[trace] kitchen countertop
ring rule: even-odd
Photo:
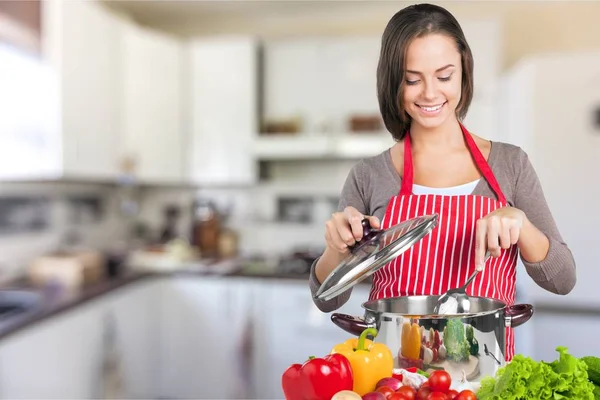
[[[308,287],[309,274],[258,271],[246,272],[241,268],[232,272],[215,274],[207,272],[181,271],[163,272],[130,272],[122,276],[106,279],[99,283],[87,286],[73,292],[56,291],[52,293],[51,289],[34,288],[24,280],[16,280],[0,286],[0,292],[13,290],[34,292],[42,297],[38,305],[34,306],[31,311],[27,311],[13,317],[8,317],[0,320],[0,340],[5,338],[25,328],[54,316],[127,285],[143,280],[186,275],[198,277],[212,275],[226,277],[243,277],[251,279],[298,280],[305,280]]]
[[[0,291],[17,290],[33,291],[43,297],[38,305],[31,310],[18,315],[0,320],[0,340],[16,333],[23,329],[71,309],[123,287],[143,280],[161,278],[172,276],[184,276],[197,277],[213,275],[225,278],[230,277],[254,279],[292,280],[305,281],[308,287],[309,274],[252,270],[246,270],[242,268],[238,268],[225,273],[213,273],[205,271],[201,272],[189,270],[166,272],[129,272],[123,276],[107,279],[97,284],[86,286],[75,292],[57,292],[53,293],[49,290],[37,289],[32,287],[24,281],[14,281],[1,286]],[[534,305],[536,312],[551,313],[564,313],[594,316],[600,315],[600,306],[579,307],[565,306],[559,307],[555,304],[537,303]],[[370,285],[370,279],[368,279],[359,285]]]

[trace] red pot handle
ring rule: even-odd
[[[517,327],[523,324],[529,320],[532,316],[534,312],[533,306],[529,304],[515,304],[517,305],[507,306],[505,314],[506,326],[513,328]]]
[[[352,316],[346,314],[334,313],[331,317],[332,322],[342,329],[351,334],[358,336],[367,328],[376,328],[375,323],[369,323],[363,318]]]

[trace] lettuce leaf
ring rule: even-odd
[[[497,371],[496,377],[487,377],[482,380],[480,389],[477,393],[478,400],[496,400],[549,399],[558,400],[565,399],[594,400],[594,386],[588,379],[587,366],[584,362],[569,354],[567,348],[559,346],[557,350],[560,358],[552,362],[538,362],[522,355],[516,355],[510,363]]]

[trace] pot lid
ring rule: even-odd
[[[401,254],[433,230],[438,222],[438,214],[433,214],[410,219],[393,226],[386,230],[373,230],[370,226],[367,218],[362,221],[363,229],[363,238],[350,249],[350,254],[334,270],[325,280],[314,297],[320,300],[330,300],[367,278],[389,262]]]

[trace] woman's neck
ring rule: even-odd
[[[412,149],[417,152],[423,150],[437,152],[465,146],[460,124],[457,119],[450,119],[438,127],[430,129],[418,124],[412,124],[410,129]]]

